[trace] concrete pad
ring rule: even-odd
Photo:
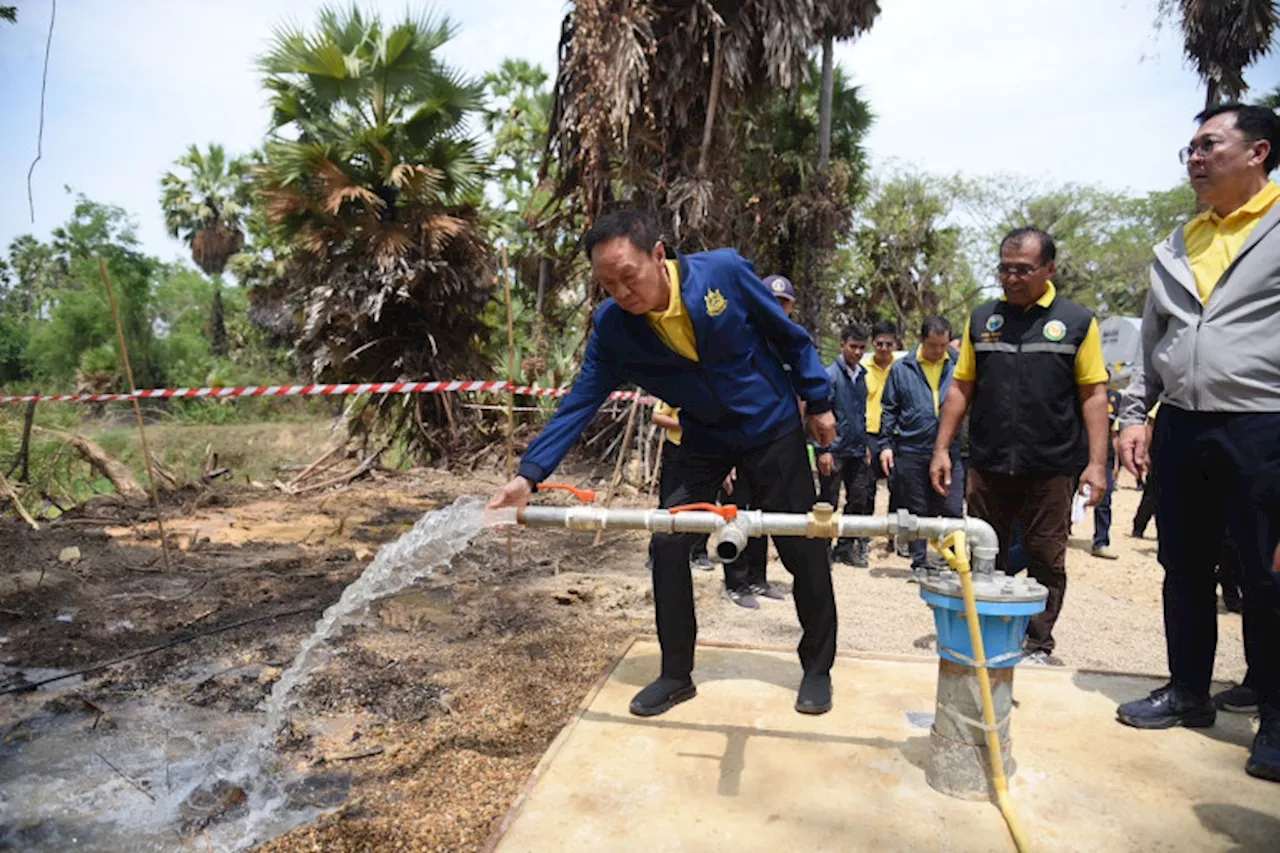
[[[745,648],[700,647],[695,675],[700,695],[659,717],[641,720],[626,712],[630,698],[658,672],[658,646],[646,639],[633,644],[550,749],[490,846],[505,853],[575,850],[608,851],[1008,851],[1014,847],[995,805],[952,799],[933,790],[925,781],[937,661],[842,655],[833,672],[836,709],[822,717],[803,717],[792,710],[800,669],[793,653]],[[1249,778],[1242,769],[1254,731],[1250,717],[1223,713],[1213,730],[1137,731],[1114,722],[1115,705],[1159,686],[1156,679],[1023,666],[1016,671],[1013,749],[1019,770],[1010,784],[1018,813],[1036,851],[1280,851],[1280,785]]]

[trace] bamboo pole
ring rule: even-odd
[[[147,441],[129,356],[117,305],[113,290],[104,260],[98,255],[98,265],[107,291],[110,308],[115,324],[129,388],[136,417],[142,453],[144,459],[153,502],[165,569],[167,573],[172,570],[168,546],[164,528],[153,464]]]
[[[512,383],[516,382],[515,365],[514,321],[507,249],[503,245],[501,257],[507,316],[508,342],[508,381]],[[507,475],[510,480],[515,474],[514,448],[514,433],[515,419],[514,412],[515,396],[514,391],[508,389],[507,411],[506,458]],[[507,559],[508,571],[513,571],[513,543],[511,530],[509,525],[506,532]]]
[[[629,448],[634,430],[636,417],[640,404],[640,396],[638,394],[629,411],[623,438],[618,453],[618,457],[606,497],[604,505],[607,509],[611,503],[621,479],[622,470],[627,452]],[[592,546],[600,546],[603,538],[603,529],[598,531]]]
[[[3,489],[4,494],[7,495],[13,504],[16,512],[32,529],[38,532],[40,528],[38,524],[30,515],[21,502],[19,495],[2,473],[0,473],[0,485]]]

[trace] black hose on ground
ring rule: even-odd
[[[314,611],[322,609],[323,605],[314,605],[309,607],[251,618],[188,635],[179,637],[157,646],[134,652],[103,663],[22,685],[0,690],[0,696],[17,693],[31,692],[47,684],[79,676],[92,674],[130,660],[146,656],[199,639],[255,623]]]

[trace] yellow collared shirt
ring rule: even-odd
[[[1206,302],[1218,283],[1258,224],[1280,199],[1280,189],[1274,181],[1268,181],[1265,187],[1252,197],[1246,204],[1224,217],[1220,217],[1211,209],[1201,213],[1184,225],[1183,232],[1189,260],[1202,303]]]
[[[679,270],[676,261],[666,260],[670,278],[670,294],[668,307],[662,312],[649,312],[645,315],[648,323],[663,343],[674,352],[693,362],[699,361],[692,322],[683,302],[680,286]]]
[[[944,366],[951,356],[948,351],[941,359],[932,362],[924,359],[921,345],[916,352],[917,359],[931,388],[935,405],[935,414],[939,414],[940,406],[940,387]]]
[[[658,415],[663,415],[679,419],[679,407],[673,407],[664,401],[658,400],[655,404],[653,414]],[[674,429],[665,429],[666,439],[678,447],[681,443],[683,431],[682,427]]]
[[[1080,386],[1102,384],[1108,382],[1108,374],[1102,348],[1100,331],[1095,317],[1075,355],[1074,369],[1076,384]],[[972,344],[968,321],[961,342],[961,347],[953,378],[960,381],[972,382],[977,380],[976,356]],[[1056,297],[1056,288],[1050,280],[1045,293],[1036,303],[1040,307],[1048,308]],[[1001,301],[1006,301],[1002,295]]]
[[[885,384],[890,370],[899,357],[895,354],[893,361],[889,366],[882,368],[875,364],[874,354],[869,354],[863,358],[862,363],[867,370],[866,381],[868,394],[866,428],[869,433],[879,434],[881,426],[882,414],[882,401]]]

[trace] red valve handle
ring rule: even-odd
[[[738,507],[734,505],[730,505],[720,506],[708,503],[696,503],[669,508],[668,512],[672,514],[689,511],[706,511],[714,513],[721,516],[726,521],[732,521],[736,519],[738,512]]]
[[[596,493],[591,490],[582,489],[566,484],[558,484],[544,483],[538,485],[538,491],[565,491],[571,494],[583,503],[591,503],[595,501]]]

